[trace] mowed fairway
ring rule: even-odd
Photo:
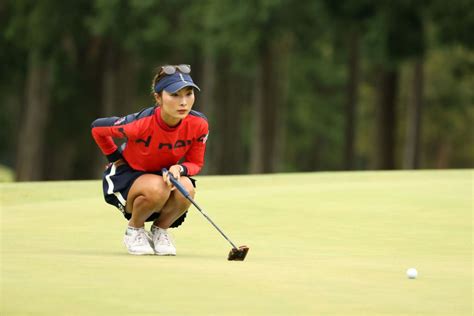
[[[182,228],[172,230],[178,250],[177,257],[131,256],[126,253],[122,240],[126,222],[118,211],[103,202],[100,181],[25,183],[1,184],[1,300],[0,315],[132,315],[136,314],[167,315],[472,315],[472,230],[473,170],[450,170],[444,171],[324,173],[312,173],[222,177],[199,176],[196,200],[237,245],[246,244],[251,248],[245,262],[229,262],[225,259],[231,247],[193,207]],[[404,272],[412,266],[419,270],[419,279],[409,281]]]

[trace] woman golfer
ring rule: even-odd
[[[190,202],[173,187],[169,179],[170,172],[190,193],[194,197],[194,180],[189,177],[199,173],[204,163],[204,156],[208,132],[208,122],[204,115],[192,109],[195,99],[194,89],[200,90],[190,77],[190,65],[168,65],[159,68],[153,80],[152,89],[156,105],[145,109],[137,113],[121,117],[99,118],[92,123],[92,134],[97,144],[110,163],[103,175],[103,191],[106,202],[118,208],[129,221],[124,238],[124,242],[130,254],[139,255],[155,254],[160,255],[176,255],[176,249],[167,232],[168,227],[178,227],[184,220]],[[126,142],[118,149],[113,138],[123,138]],[[151,234],[146,231],[144,225],[145,221],[152,221]],[[168,168],[169,173],[161,173],[162,168]]]

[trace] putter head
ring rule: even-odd
[[[238,249],[233,247],[229,253],[228,258],[229,261],[243,261],[245,258],[249,250],[249,247],[245,246],[240,246]]]

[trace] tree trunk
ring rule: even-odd
[[[288,74],[288,65],[291,42],[290,36],[285,36],[276,41],[267,43],[260,60],[260,64],[257,70],[256,81],[254,93],[253,126],[252,146],[250,170],[253,173],[268,173],[280,171],[283,159],[284,143],[286,124],[284,118],[286,112],[285,108],[288,94],[287,82]]]
[[[452,144],[449,139],[446,139],[441,141],[441,142],[437,147],[436,153],[435,156],[435,165],[437,169],[446,169],[450,167],[450,159],[452,154],[453,148]]]
[[[55,150],[51,154],[45,167],[47,170],[51,170],[48,174],[44,176],[44,180],[58,180],[73,179],[77,179],[74,174],[74,165],[75,159],[77,155],[78,149],[76,144],[65,141],[55,145]],[[88,172],[83,170],[82,170],[82,172]]]
[[[118,92],[119,94],[118,85],[118,75],[119,61],[118,50],[109,43],[106,48],[105,62],[104,72],[102,80],[102,115],[105,116],[120,115],[114,110],[117,108],[118,100]]]
[[[243,94],[243,89],[236,89],[240,80],[238,76],[234,76],[230,75],[226,81],[226,85],[223,91],[226,91],[229,98],[228,108],[224,111],[222,111],[224,115],[223,125],[221,131],[223,135],[222,154],[220,173],[223,174],[237,174],[242,172],[241,168],[242,162],[242,139],[240,131],[241,131],[242,115],[242,106],[245,104]]]
[[[346,115],[345,138],[344,154],[345,168],[347,170],[351,170],[355,169],[355,149],[356,132],[357,110],[358,95],[359,75],[359,41],[358,34],[355,30],[349,33],[348,46],[348,75],[346,91],[347,92]]]
[[[42,150],[46,147],[45,140],[45,131],[48,119],[50,104],[50,97],[52,80],[51,75],[51,66],[50,62],[43,61],[35,52],[31,52],[29,56],[25,92],[25,108],[22,117],[17,146],[16,181],[33,181],[42,180],[43,176],[42,172],[44,151]]]
[[[19,141],[18,136],[20,127],[17,122],[19,122],[21,117],[20,112],[24,98],[24,91],[18,81],[20,80],[15,80],[14,85],[9,88],[4,99],[3,104],[1,104],[3,114],[10,122],[5,122],[6,126],[1,127],[6,129],[2,133],[2,138],[5,142],[1,151],[0,152],[0,160],[7,166],[13,169],[15,168],[16,154],[16,145]]]
[[[421,130],[422,126],[421,124],[423,100],[423,87],[424,83],[423,70],[423,61],[418,59],[414,65],[413,71],[412,92],[412,97],[408,105],[407,118],[406,143],[405,149],[404,166],[405,169],[418,169],[420,160],[420,148]]]
[[[286,36],[281,37],[274,48],[274,51],[278,53],[278,57],[277,64],[278,64],[276,81],[277,87],[276,100],[278,103],[278,110],[276,114],[276,122],[275,131],[273,139],[273,146],[274,144],[276,154],[273,161],[273,167],[272,172],[278,172],[283,171],[285,158],[285,147],[288,129],[287,115],[288,111],[290,64],[290,56],[293,43],[293,37],[289,34],[284,35]]]
[[[241,136],[242,112],[246,102],[245,97],[245,90],[242,85],[242,80],[239,75],[232,72],[229,66],[231,62],[225,58],[219,60],[220,69],[216,89],[216,100],[218,100],[219,108],[214,111],[213,143],[210,145],[215,145],[212,162],[215,169],[215,173],[222,174],[234,174],[242,172],[243,160],[243,149]]]
[[[86,82],[85,87],[89,93],[86,99],[92,104],[88,109],[90,120],[103,116],[102,107],[102,90],[101,80],[104,73],[104,61],[106,57],[106,43],[102,37],[91,37],[86,46],[82,48],[78,55],[78,67],[82,72],[82,79]],[[84,136],[88,146],[77,152],[74,158],[76,167],[72,176],[76,178],[97,178],[101,177],[106,161],[99,148],[95,143],[89,130]],[[83,128],[88,128],[92,122],[88,120]]]
[[[278,119],[280,108],[280,103],[278,99],[278,93],[280,90],[277,83],[277,78],[278,74],[276,70],[278,66],[276,53],[270,45],[266,51],[262,61],[262,94],[263,98],[261,119],[262,129],[262,153],[261,157],[263,160],[261,163],[263,173],[272,173],[275,169],[278,158],[274,141],[278,125]]]
[[[100,100],[100,117],[121,116],[118,112],[120,98],[119,98],[121,87],[119,85],[120,81],[119,74],[120,61],[119,56],[119,49],[110,42],[107,41],[103,47],[104,53],[100,61],[102,64],[102,79],[97,81],[101,83]],[[103,155],[100,151],[97,151],[97,155],[95,161],[95,174],[100,174],[102,173],[107,162]]]
[[[206,155],[205,164],[202,173],[206,173],[213,174],[217,173],[217,163],[216,154],[218,145],[215,141],[215,136],[216,126],[213,125],[215,113],[216,95],[215,87],[216,89],[216,78],[217,74],[216,67],[216,59],[214,53],[208,49],[204,54],[202,64],[202,85],[201,83],[202,92],[200,93],[198,102],[199,106],[198,110],[205,114],[209,121],[209,129],[210,133],[209,138],[209,142],[206,147]]]
[[[122,51],[118,56],[119,63],[117,71],[118,73],[118,82],[115,82],[117,91],[118,100],[116,100],[116,107],[113,114],[114,115],[120,116],[136,112],[145,107],[148,107],[151,102],[144,104],[140,104],[137,109],[136,94],[137,89],[136,85],[137,81],[139,67],[137,62],[128,54]],[[144,91],[149,92],[151,89],[151,78],[149,79],[150,86],[140,87],[140,91]]]
[[[378,70],[377,87],[376,122],[376,146],[375,151],[376,155],[375,159],[376,169],[395,169],[395,164],[396,127],[397,127],[396,107],[397,101],[396,99],[398,91],[398,69],[389,69],[381,68]]]
[[[264,158],[263,145],[264,141],[263,132],[264,127],[262,123],[264,114],[263,107],[263,70],[259,64],[256,69],[255,76],[255,83],[253,92],[252,109],[252,127],[250,163],[250,173],[263,173]]]
[[[258,173],[269,173],[274,172],[278,158],[274,142],[277,126],[278,113],[280,104],[277,98],[279,90],[276,81],[277,74],[276,69],[277,65],[275,53],[271,47],[267,47],[261,59],[260,83],[255,87],[261,89],[261,93],[262,101],[255,107],[256,114],[254,118],[258,126],[256,138],[252,138],[258,142],[259,146],[254,148],[257,152],[256,156],[258,160],[251,165],[258,167],[251,171]]]

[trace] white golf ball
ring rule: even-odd
[[[407,275],[409,279],[413,279],[417,278],[418,274],[418,271],[414,268],[409,268],[406,272]]]

